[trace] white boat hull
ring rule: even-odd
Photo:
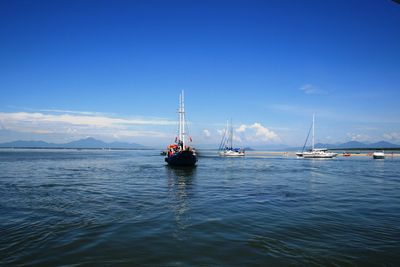
[[[219,152],[219,155],[223,157],[241,157],[245,156],[245,155],[244,151],[236,151],[230,150],[227,150]]]
[[[384,159],[385,157],[384,152],[374,152],[373,154],[373,158],[376,159]]]
[[[307,151],[308,152],[297,152],[296,155],[301,158],[307,158],[326,159],[333,158],[337,156],[339,154],[331,152],[328,152],[326,148],[316,148],[314,147],[315,139],[315,115],[313,115],[312,126],[310,130],[310,132],[312,128],[312,149]],[[303,151],[305,147],[308,139],[308,135],[305,143],[303,147]]]
[[[327,152],[304,152],[302,157],[305,158],[333,158],[337,156],[337,153]]]

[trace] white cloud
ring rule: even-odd
[[[280,141],[280,139],[276,133],[260,124],[260,123],[256,122],[255,124],[249,125],[242,124],[237,128],[235,130],[238,134],[237,138],[243,140],[254,142],[260,141],[265,142],[275,142]]]
[[[383,137],[388,140],[393,141],[399,142],[400,140],[400,132],[390,132],[392,133],[387,133],[383,134]]]
[[[151,131],[144,131],[126,130],[121,130],[117,131],[110,133],[109,134],[116,138],[138,137],[144,136],[148,136],[154,138],[165,138],[170,136],[166,134],[161,132]]]
[[[59,133],[73,135],[101,135],[108,136],[131,137],[143,136],[156,137],[165,137],[164,133],[155,131],[152,129],[145,129],[149,127],[152,128],[161,126],[176,125],[176,122],[164,119],[154,118],[128,118],[114,117],[102,115],[74,114],[49,114],[38,112],[16,112],[12,113],[0,112],[0,120],[2,128],[13,131],[40,134],[48,134]]]
[[[356,133],[347,133],[347,137],[352,141],[360,141],[358,142],[366,141],[370,141],[373,139],[369,136],[364,134]]]
[[[25,109],[38,112],[55,113],[70,114],[87,115],[94,116],[105,115],[106,113],[97,112],[83,111],[70,110],[56,109],[39,109],[37,110],[33,109],[29,109],[25,108]]]
[[[102,112],[84,111],[75,110],[59,109],[50,109],[52,108],[46,109],[38,109],[26,107],[22,107],[10,105],[8,107],[13,109],[16,110],[21,110],[32,113],[32,112],[49,113],[55,113],[70,114],[89,115],[98,115],[96,116],[103,115],[109,115],[111,114]]]
[[[300,87],[301,92],[302,91],[306,94],[324,94],[328,93],[328,92],[317,87],[311,84],[306,84]]]
[[[35,113],[22,112],[8,113],[0,112],[0,119],[4,125],[12,124],[16,124],[24,122],[33,123],[61,123],[73,125],[82,125],[100,128],[105,127],[105,128],[110,127],[119,127],[125,125],[173,125],[177,122],[168,120],[156,119],[129,119],[113,117],[101,116],[76,115],[68,114],[63,114],[57,115],[51,114],[47,114],[35,112]]]
[[[313,94],[317,92],[318,92],[317,88],[314,86],[310,84],[306,84],[300,87],[301,92],[302,91],[306,94]]]
[[[232,137],[233,141],[240,142],[242,142],[242,138],[238,135],[235,135],[235,133]]]
[[[256,132],[256,136],[260,138],[265,141],[272,140],[276,139],[277,137],[276,133],[263,126],[259,123],[254,123],[254,124],[250,126],[250,128],[255,130]]]
[[[218,134],[221,136],[222,136],[226,133],[226,129],[217,129]]]
[[[246,131],[246,128],[249,126],[244,125],[240,125],[239,128],[235,129],[236,132],[241,133]]]
[[[203,130],[203,134],[206,138],[210,138],[211,136],[211,132],[207,129],[205,129]]]

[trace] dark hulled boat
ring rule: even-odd
[[[192,150],[182,150],[174,153],[171,153],[171,155],[165,157],[165,161],[170,165],[175,166],[195,166],[195,165],[197,161],[197,157],[194,151]]]
[[[187,140],[191,142],[191,138],[187,139],[186,137],[185,124],[184,97],[183,90],[180,96],[180,104],[178,114],[179,112],[179,133],[175,143],[168,146],[166,153],[165,162],[172,166],[177,166],[181,167],[188,166],[195,166],[197,160],[197,156],[195,150],[191,147],[186,144]]]

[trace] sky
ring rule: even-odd
[[[317,0],[241,1],[129,1],[117,0],[113,1],[87,0],[82,1],[2,0],[0,4],[0,142],[19,140],[39,140],[61,143],[91,136],[100,140],[133,142],[151,146],[164,146],[174,141],[177,130],[177,111],[180,91],[184,90],[189,132],[196,146],[213,146],[219,143],[227,120],[232,119],[235,130],[235,143],[240,146],[303,146],[314,112],[316,117],[316,142],[339,143],[350,141],[373,142],[382,140],[400,144],[400,4],[390,0],[355,0],[321,1]]]

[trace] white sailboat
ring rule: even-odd
[[[240,157],[245,156],[245,151],[239,148],[233,148],[233,128],[232,119],[229,127],[229,121],[227,121],[227,126],[223,135],[219,148],[219,155],[223,157]]]
[[[307,158],[333,158],[337,156],[337,153],[329,152],[328,153],[328,149],[324,148],[318,148],[318,149],[314,147],[315,139],[315,116],[313,113],[312,132],[312,148],[308,151],[297,152],[296,154],[298,157]],[[304,146],[303,149],[304,151]]]

